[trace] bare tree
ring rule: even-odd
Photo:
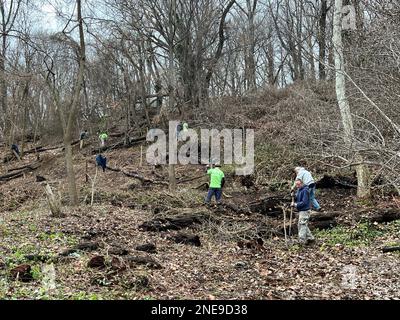
[[[344,130],[344,141],[347,147],[351,150],[355,147],[354,145],[356,142],[353,123],[349,101],[346,94],[346,82],[343,43],[342,36],[342,16],[343,0],[335,0],[334,25],[333,40],[335,61],[336,83],[336,93]],[[367,166],[362,162],[364,161],[357,149],[353,149],[355,153],[356,168],[358,181],[358,188],[357,195],[362,198],[370,197],[370,192],[369,171]]]
[[[8,39],[9,35],[13,28],[17,17],[19,13],[21,5],[23,1],[21,0],[13,0],[9,1],[1,0],[0,3],[0,17],[1,39],[0,62],[0,99],[2,108],[3,118],[3,130],[6,135],[10,128],[10,122],[7,118],[8,114],[7,95],[6,63],[7,57]]]
[[[86,55],[85,39],[83,26],[82,7],[81,0],[76,0],[76,7],[79,36],[79,43],[77,43],[65,33],[59,34],[54,38],[59,42],[68,43],[73,49],[76,55],[78,62],[78,67],[73,89],[71,99],[63,105],[60,93],[56,86],[55,74],[50,67],[49,72],[53,77],[48,76],[47,78],[49,87],[50,87],[53,93],[53,99],[59,113],[63,130],[63,136],[65,151],[65,156],[68,181],[68,188],[71,205],[78,206],[78,196],[76,184],[76,180],[73,162],[73,152],[72,148],[74,124],[75,124],[79,109],[80,103],[81,92],[84,80],[84,76]]]

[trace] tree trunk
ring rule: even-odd
[[[371,190],[370,185],[371,181],[370,176],[370,171],[367,165],[363,164],[361,164],[356,166],[356,171],[358,183],[357,186],[357,197],[362,198],[366,198],[366,199],[371,197]],[[362,163],[363,159],[361,155],[357,154],[356,157],[356,162],[358,162]]]
[[[256,10],[257,4],[257,0],[255,0],[252,4],[251,0],[246,1],[247,6],[248,26],[248,30],[246,48],[246,60],[245,58],[246,80],[247,84],[246,89],[251,92],[255,91],[256,87],[256,69],[255,56],[254,58],[255,52],[255,29],[254,18]]]
[[[4,136],[6,137],[8,133],[9,129],[8,109],[7,102],[7,86],[6,77],[5,64],[6,56],[7,38],[4,22],[3,25],[2,32],[3,30],[2,39],[2,44],[0,60],[0,91],[2,108],[3,116],[3,128]],[[2,2],[1,6],[3,7],[4,5]]]
[[[6,73],[7,46],[8,44],[7,38],[9,34],[13,29],[19,13],[22,4],[22,0],[11,0],[7,1],[0,1],[0,17],[1,39],[1,43],[2,45],[0,53],[0,99],[3,116],[4,118],[0,119],[4,135],[4,137],[8,136],[11,130],[11,116],[8,112],[7,91],[8,87]],[[8,5],[6,8],[6,2]],[[8,142],[11,144],[11,141]]]
[[[169,80],[170,84],[169,93],[169,105],[170,113],[174,109],[175,103],[176,77],[175,73],[174,52],[175,31],[176,5],[176,0],[172,0],[171,6],[170,21],[170,32],[169,55]],[[175,164],[170,163],[168,168],[169,184],[169,190],[173,193],[176,189],[176,185]],[[171,154],[172,150],[169,150],[170,158],[169,156],[169,161],[171,161]],[[171,132],[169,134],[175,134]]]
[[[326,56],[326,25],[328,9],[327,4],[327,0],[321,0],[321,10],[319,22],[319,33],[318,37],[319,51],[319,79],[321,80],[325,80],[326,78],[325,64]]]
[[[68,179],[68,187],[71,205],[75,206],[78,205],[78,198],[76,184],[76,180],[73,163],[72,144],[72,135],[73,127],[77,114],[80,99],[80,95],[84,80],[85,54],[85,45],[82,14],[81,0],[77,0],[77,15],[79,30],[80,41],[79,48],[79,68],[75,85],[74,93],[69,110],[62,111],[60,107],[60,114],[64,129],[64,136],[65,156]]]
[[[71,204],[75,206],[76,205],[78,205],[78,198],[76,184],[76,180],[74,168],[73,163],[73,156],[71,143],[65,142],[65,156],[67,173],[68,181],[68,188],[70,199]]]
[[[309,58],[309,60],[308,62],[310,66],[309,71],[310,69],[310,77],[311,81],[315,82],[316,80],[316,73],[315,66],[314,55],[312,54],[308,54]],[[309,48],[309,52],[312,52],[313,50],[313,46],[311,37],[310,36],[307,40],[308,48]]]
[[[208,97],[208,91],[210,87],[211,79],[218,61],[220,59],[224,45],[226,37],[225,36],[225,19],[233,5],[235,4],[236,0],[230,0],[230,1],[227,5],[222,14],[219,26],[219,30],[218,34],[219,38],[218,45],[216,52],[210,64],[210,66],[207,71],[205,78],[205,87],[204,87],[202,96],[204,98]]]
[[[56,197],[52,191],[51,187],[47,184],[46,183],[45,191],[47,196],[49,207],[51,212],[54,217],[63,217],[63,215],[60,202]]]
[[[349,101],[348,101],[346,93],[345,68],[343,51],[342,28],[342,14],[343,0],[335,0],[334,26],[333,33],[334,56],[335,64],[336,86],[336,93],[344,130],[344,142],[350,151],[354,146],[354,130]],[[367,165],[361,164],[356,167],[358,184],[357,197],[367,198],[370,197],[369,177]],[[356,149],[356,160],[358,163],[362,163],[363,159]]]
[[[268,44],[267,51],[268,62],[267,66],[268,78],[268,83],[273,86],[276,84],[275,77],[274,58],[274,51],[273,42],[271,38]]]

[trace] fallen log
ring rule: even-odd
[[[326,220],[310,222],[310,228],[311,230],[316,229],[322,230],[331,229],[337,226],[338,225],[337,221],[333,219],[334,220]]]
[[[7,163],[14,159],[18,159],[14,153],[13,151],[12,153],[8,155],[3,158],[3,163]],[[39,150],[44,147],[40,146],[23,152],[24,155],[27,154],[38,152],[35,150]]]
[[[106,166],[106,169],[114,172],[121,172],[122,170],[118,168],[114,168],[112,167]]]
[[[195,187],[191,189],[198,190],[207,190],[209,189],[209,185],[206,181],[205,183],[203,183],[196,187]]]
[[[40,167],[41,163],[42,162],[38,162],[30,165],[27,165],[17,171],[17,169],[11,171],[16,171],[14,172],[5,174],[0,176],[0,181],[9,181],[23,176],[25,174],[34,171]]]
[[[31,149],[27,150],[22,153],[26,154],[29,154],[37,152],[45,147],[41,146],[38,146],[36,147],[35,147]]]
[[[316,182],[316,188],[319,189],[328,189],[333,188],[352,189],[357,188],[357,178],[355,177],[341,176],[334,176],[324,175],[323,178]]]
[[[23,155],[40,153],[44,152],[49,151],[60,149],[64,150],[63,146],[57,146],[45,148],[43,146],[40,146],[36,147],[26,151],[23,151]],[[3,162],[5,163],[9,162],[16,157],[13,156],[15,155],[9,155],[5,157],[4,156]],[[79,143],[79,139],[76,143],[76,141],[71,145],[78,143]]]
[[[367,215],[368,216],[362,215],[360,219],[361,220],[365,220],[365,219],[372,222],[383,223],[391,222],[396,220],[400,220],[400,210],[395,208],[390,208],[392,209],[387,209],[382,211],[373,213],[371,216]]]
[[[396,251],[400,251],[400,245],[398,246],[386,247],[382,248],[383,253],[394,252]]]
[[[139,231],[145,231],[158,232],[172,230],[180,230],[185,228],[190,227],[195,224],[201,224],[200,219],[196,216],[181,216],[183,217],[169,218],[159,218],[144,222],[144,223],[139,226]]]
[[[334,212],[313,212],[311,213],[309,221],[311,222],[320,221],[327,221],[332,220],[341,215],[343,213],[336,211],[332,211]]]
[[[291,201],[288,197],[278,196],[271,196],[273,197],[269,197],[252,202],[249,205],[250,211],[253,213],[258,213],[269,216],[270,217],[277,217],[283,215],[283,211],[282,206],[283,206]]]
[[[25,169],[30,169],[32,168],[32,164],[27,164],[29,165],[26,165],[18,167],[12,168],[7,170],[9,174],[10,173],[15,171],[19,171]]]
[[[24,172],[18,172],[18,173],[6,175],[0,176],[0,181],[8,181],[19,178],[24,176]]]
[[[110,132],[109,137],[115,138],[118,138],[126,136],[128,134],[125,132],[120,132],[118,133],[111,133]]]
[[[143,176],[142,176],[136,172],[127,172],[123,170],[118,168],[114,168],[109,166],[106,166],[107,169],[114,172],[120,172],[124,174],[124,175],[128,177],[137,179],[141,181],[142,185],[156,184],[163,185],[168,185],[168,182],[164,181],[158,181],[152,180]]]
[[[122,173],[126,176],[137,179],[141,181],[142,185],[156,184],[160,185],[164,185],[168,186],[169,185],[168,182],[164,181],[157,181],[146,178],[142,176],[137,173],[129,173],[121,170]]]
[[[247,208],[244,208],[230,203],[224,202],[223,201],[222,206],[228,210],[235,212],[237,214],[251,215],[251,211]]]
[[[203,175],[194,177],[193,178],[189,178],[180,180],[177,181],[178,184],[183,183],[189,182],[200,179],[205,177],[204,173]]]
[[[146,136],[142,136],[144,137],[134,138],[129,138],[129,140],[127,144],[125,139],[117,143],[111,145],[105,146],[99,148],[95,148],[92,152],[92,154],[96,154],[106,152],[104,151],[110,150],[124,148],[129,148],[141,142],[146,141]]]

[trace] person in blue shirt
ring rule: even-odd
[[[301,167],[297,167],[293,170],[296,172],[296,179],[294,180],[300,180],[302,181],[304,185],[308,186],[310,194],[310,201],[312,206],[315,210],[316,211],[321,211],[321,207],[317,200],[316,201],[315,194],[316,186],[315,181],[310,172],[305,169],[305,168]],[[293,190],[295,186],[293,184]]]
[[[102,167],[104,173],[107,166],[107,158],[103,156],[100,154],[96,156],[96,162],[97,166],[98,166]]]
[[[310,199],[309,190],[308,186],[303,183],[301,179],[296,179],[295,183],[297,190],[295,202],[292,202],[291,206],[295,208],[299,211],[298,224],[298,236],[300,244],[306,244],[316,241],[310,230],[308,226],[310,215]]]
[[[19,145],[13,144],[12,143],[11,149],[15,157],[19,160],[21,160],[21,157],[20,152],[18,146]]]
[[[12,143],[11,150],[13,151],[19,156],[20,156],[20,152],[18,146],[19,145],[13,144]]]

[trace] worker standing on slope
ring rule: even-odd
[[[13,144],[12,143],[11,150],[14,154],[17,159],[20,160],[21,160],[20,153],[18,146],[19,145]]]
[[[308,222],[310,217],[310,201],[309,190],[308,186],[303,183],[301,179],[298,179],[294,182],[297,189],[296,198],[295,202],[291,202],[291,206],[299,211],[298,226],[298,235],[300,244],[307,244],[315,241],[314,237],[311,232],[308,226]]]
[[[83,149],[84,144],[84,140],[88,138],[88,131],[85,129],[84,131],[80,133],[80,149]]]
[[[102,167],[104,173],[107,166],[107,158],[103,156],[100,154],[96,156],[96,162],[97,166],[98,166]]]
[[[106,132],[102,132],[99,136],[100,141],[101,143],[101,147],[104,147],[105,146],[105,142],[108,138],[108,134]]]
[[[294,171],[296,172],[296,179],[294,180],[301,180],[304,185],[308,187],[310,200],[312,207],[317,211],[321,211],[321,207],[315,197],[315,193],[316,185],[311,173],[304,168],[302,167],[296,167]],[[292,195],[295,187],[295,183],[292,188]]]
[[[216,201],[218,205],[221,204],[222,193],[222,189],[225,183],[225,177],[223,171],[219,168],[221,167],[218,163],[217,165],[216,163],[215,168],[208,166],[207,167],[207,173],[210,177],[210,183],[209,190],[207,196],[205,200],[205,203],[209,205],[212,199],[212,196],[215,195]]]
[[[188,131],[189,127],[187,122],[183,122],[183,123],[180,121],[177,127],[177,131],[178,141],[183,141],[183,138],[187,136]]]

